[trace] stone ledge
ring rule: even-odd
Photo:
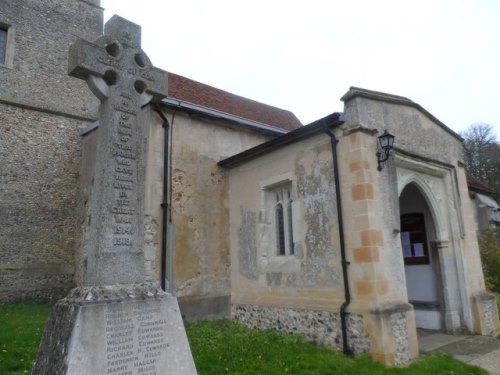
[[[72,267],[66,263],[41,263],[8,263],[0,264],[0,274],[21,274],[29,276],[33,276],[38,275],[38,276],[53,275],[73,275],[74,272]]]
[[[343,130],[343,135],[346,136],[356,132],[361,132],[365,133],[369,135],[375,135],[378,133],[378,129],[371,128],[361,124],[353,124],[353,125]]]
[[[83,286],[72,289],[66,297],[58,302],[61,303],[71,303],[79,305],[83,305],[88,304],[117,302],[129,300],[137,300],[155,297],[171,296],[162,290],[157,283],[145,283],[141,284],[121,284],[105,286]]]
[[[482,291],[476,292],[472,294],[472,298],[477,301],[482,301],[480,302],[495,300],[496,298],[495,294],[484,290]]]
[[[411,304],[407,303],[384,303],[370,309],[369,312],[376,315],[389,315],[397,313],[406,312],[413,310],[413,306]]]
[[[53,115],[71,118],[76,120],[85,121],[96,121],[96,119],[92,117],[72,113],[60,110],[53,108],[46,108],[41,105],[34,103],[30,103],[23,101],[20,99],[12,99],[5,97],[0,96],[0,103],[3,104],[21,108],[31,110],[37,111]]]

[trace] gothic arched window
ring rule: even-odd
[[[287,206],[287,211],[288,231],[288,235],[289,251],[290,255],[293,255],[294,253],[293,231],[292,220],[292,202],[290,199]]]
[[[273,222],[276,250],[275,254],[279,256],[294,255],[293,224],[293,213],[292,204],[291,185],[289,182],[288,184],[279,186],[269,190],[268,193],[271,200],[274,218]]]
[[[278,251],[278,255],[286,255],[285,231],[284,222],[284,218],[283,205],[280,203],[278,203],[275,208],[275,219],[276,239],[276,243]]]

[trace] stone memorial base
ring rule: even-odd
[[[92,287],[78,287],[72,290],[67,297],[57,302],[52,312],[31,374],[112,375],[156,375],[165,374],[186,375],[197,374],[190,349],[176,298],[167,294],[154,284],[136,284]]]

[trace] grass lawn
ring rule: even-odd
[[[36,305],[10,305],[12,306],[0,307],[0,375],[26,374],[30,374],[32,364],[37,352],[39,344],[43,335],[44,326],[50,312],[50,308],[46,306]]]
[[[281,334],[275,331],[263,331],[251,330],[242,325],[227,321],[187,323],[187,332],[199,375],[244,374],[272,375],[277,374],[318,375],[347,374],[365,375],[380,374],[430,374],[434,375],[445,374],[487,374],[482,369],[461,363],[444,354],[439,354],[419,359],[406,368],[389,368],[371,361],[368,356],[359,356],[348,358],[329,349],[306,342],[301,336]],[[15,305],[0,308],[0,375],[29,374],[42,334],[44,325],[49,313],[49,308],[35,305]]]
[[[437,354],[419,359],[409,366],[404,368],[389,368],[381,364],[372,362],[370,358],[366,355],[349,358],[339,353],[323,347],[319,347],[306,341],[300,335],[286,335],[273,331],[265,331],[251,330],[242,325],[227,321],[213,321],[187,324],[187,331],[196,365],[200,375],[236,374],[240,375],[259,374],[265,375],[284,374],[317,375],[350,374],[354,375],[391,374],[409,375],[414,374],[454,374],[487,374],[484,370],[455,360],[446,354]]]

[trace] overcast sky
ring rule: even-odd
[[[116,13],[142,26],[142,47],[155,66],[245,97],[292,111],[305,124],[344,108],[339,98],[352,86],[404,96],[418,103],[455,131],[463,131],[472,123],[483,122],[494,126],[498,141],[500,133],[500,0],[420,0],[416,1],[362,0],[326,1],[314,0],[255,0],[249,1],[227,0],[102,0],[106,20]]]

